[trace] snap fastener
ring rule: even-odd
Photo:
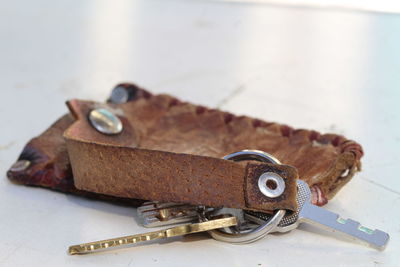
[[[258,186],[261,192],[261,193],[270,198],[275,198],[281,196],[285,189],[285,183],[282,177],[275,173],[271,172],[267,172],[262,174],[259,178],[258,182]]]
[[[121,133],[123,129],[123,126],[121,121],[115,114],[108,110],[104,108],[93,109],[89,114],[89,120],[91,124],[98,132],[109,135],[113,135]]]
[[[19,160],[13,164],[10,169],[11,172],[20,172],[25,170],[30,167],[31,163],[31,161],[27,160]]]

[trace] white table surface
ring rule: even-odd
[[[41,0],[37,1],[3,1],[0,10],[0,116],[1,120],[0,145],[0,266],[285,266],[400,266],[400,181],[399,177],[400,123],[399,115],[400,85],[400,15],[393,15],[329,9],[205,1],[90,1],[60,1]],[[72,244],[147,231],[135,222],[135,209],[76,197],[44,189],[13,185],[7,179],[5,173],[18,156],[27,141],[40,133],[67,110],[64,103],[67,99],[78,98],[104,101],[113,86],[122,81],[132,81],[156,93],[169,93],[192,102],[295,126],[342,134],[361,143],[365,150],[363,169],[325,208],[362,222],[366,226],[387,231],[392,237],[386,250],[381,252],[329,235],[306,226],[285,235],[272,235],[253,244],[238,246],[218,242],[204,235],[174,239],[167,242],[155,242],[133,248],[86,256],[67,256],[66,249]]]

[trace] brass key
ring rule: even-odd
[[[203,232],[216,229],[233,226],[237,225],[237,221],[236,217],[229,217],[225,218],[221,218],[199,223],[188,224],[151,232],[140,234],[127,236],[104,240],[93,242],[70,246],[68,250],[70,255],[81,254],[85,254],[101,250],[124,245],[133,244],[146,241],[190,234],[193,233]]]

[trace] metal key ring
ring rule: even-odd
[[[277,210],[272,217],[267,220],[266,222],[255,228],[245,233],[229,233],[222,230],[213,230],[208,232],[213,238],[220,241],[227,242],[235,244],[244,244],[254,242],[264,237],[273,230],[277,226],[284,216],[287,210]],[[241,150],[243,151],[236,152],[223,157],[223,159],[236,161],[251,160],[257,160],[263,162],[267,162],[275,164],[280,164],[280,161],[271,155],[265,152],[256,150]],[[205,214],[199,214],[200,221],[207,221]]]

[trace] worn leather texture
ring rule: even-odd
[[[361,167],[360,159],[363,154],[361,146],[355,142],[334,134],[326,134],[322,135],[315,131],[305,130],[295,130],[288,126],[264,121],[244,116],[237,116],[233,114],[184,102],[167,95],[154,95],[131,84],[123,84],[118,86],[129,88],[135,93],[128,103],[120,104],[108,104],[109,108],[122,111],[120,116],[124,124],[128,121],[133,133],[128,140],[118,139],[110,142],[110,137],[99,134],[96,138],[96,143],[106,143],[124,147],[138,147],[151,150],[207,157],[218,159],[227,154],[245,149],[255,149],[265,151],[272,154],[285,164],[296,167],[300,178],[308,183],[313,193],[313,204],[324,205]],[[66,145],[62,135],[66,130],[70,134],[79,122],[75,123],[73,127],[69,127],[78,117],[71,100],[69,105],[73,116],[67,115],[62,118],[43,134],[28,143],[19,159],[27,159],[33,162],[27,170],[15,172],[9,170],[8,175],[10,179],[19,183],[49,187],[58,190],[81,194],[86,194],[86,190],[79,190],[75,187]],[[117,194],[128,202],[132,196],[128,194]],[[84,119],[80,122],[88,123]],[[94,104],[100,106],[105,104]]]
[[[73,172],[75,186],[81,190],[120,197],[155,200],[155,201],[184,203],[217,207],[225,207],[261,211],[270,211],[278,209],[296,210],[297,206],[297,170],[292,166],[250,162],[239,163],[222,159],[213,152],[214,143],[212,138],[201,134],[213,130],[204,123],[193,125],[175,118],[177,113],[183,115],[192,113],[192,105],[170,107],[172,98],[168,96],[155,96],[150,99],[144,98],[121,105],[103,104],[87,101],[72,100],[67,103],[76,120],[64,133],[67,145],[67,149]],[[98,132],[87,119],[89,112],[97,108],[105,108],[118,115],[123,124],[123,132],[115,135],[106,135]],[[270,198],[262,194],[254,194],[258,191],[258,179],[262,172],[278,172],[285,181],[286,186],[283,194],[275,198]],[[197,151],[203,147],[202,153]]]

